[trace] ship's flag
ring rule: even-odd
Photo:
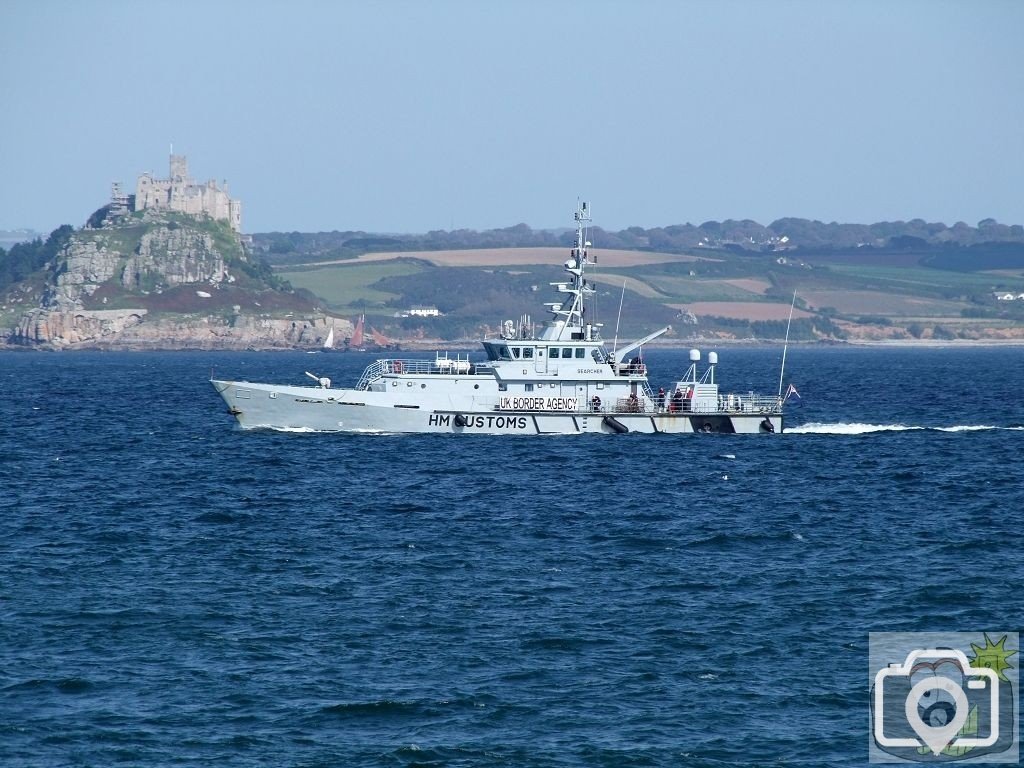
[[[791,382],[787,389],[785,398],[788,399],[791,395],[795,395],[798,398],[802,399],[795,387]]]

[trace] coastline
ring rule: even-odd
[[[101,344],[83,344],[56,347],[47,345],[27,346],[0,342],[0,352],[47,352],[51,353],[104,352],[319,352],[320,348],[297,345],[240,346],[232,345],[219,346],[176,342],[165,344],[112,343],[108,342]],[[958,339],[946,340],[924,339],[851,339],[790,340],[788,345],[796,347],[847,347],[891,349],[896,348],[918,349],[1024,347],[1024,338],[1008,339]],[[782,347],[786,340],[699,338],[677,340],[657,340],[647,344],[648,348],[677,349],[720,347]],[[479,347],[480,339],[456,340],[418,340],[402,342],[400,350],[381,350],[380,357],[400,357],[403,352],[458,351],[475,350]],[[348,354],[343,350],[333,350],[328,354]]]

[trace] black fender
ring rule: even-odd
[[[617,419],[610,415],[605,415],[602,421],[606,425],[614,432],[618,434],[627,433],[629,432],[629,428]]]

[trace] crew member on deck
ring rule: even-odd
[[[683,394],[681,390],[677,388],[672,395],[671,402],[669,408],[670,412],[678,412],[682,410],[683,398]]]

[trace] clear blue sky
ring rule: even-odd
[[[194,177],[228,179],[232,193],[242,199],[244,231],[355,229],[400,232],[509,226],[523,221],[536,228],[567,225],[578,198],[591,200],[596,223],[611,229],[747,217],[765,223],[784,216],[855,222],[919,218],[950,223],[993,217],[1004,223],[1024,223],[1024,2],[915,0],[620,2],[503,2],[193,2],[7,0],[0,5],[0,229],[80,224],[107,199],[112,179],[131,185],[142,170],[166,177],[168,145],[188,155]]]

